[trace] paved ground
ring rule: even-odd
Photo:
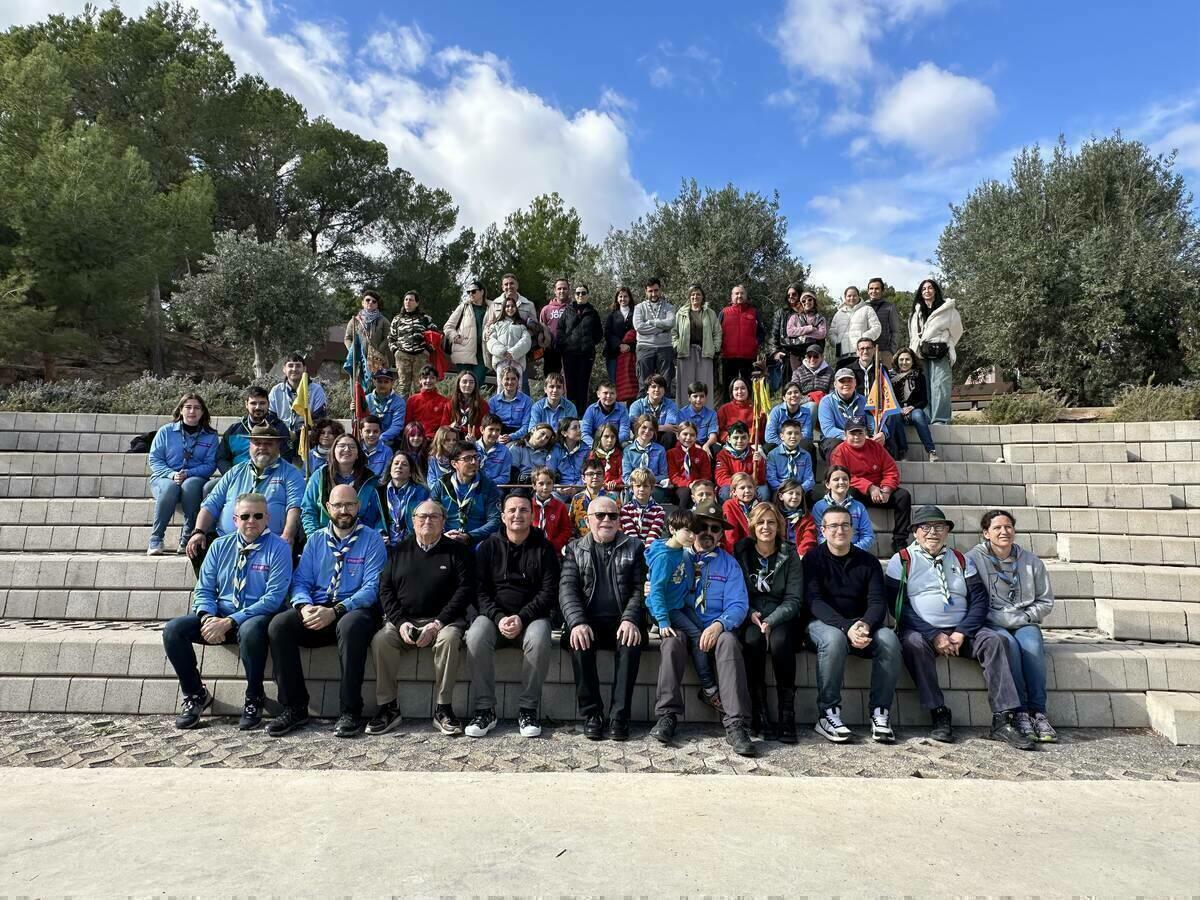
[[[959,729],[959,743],[938,745],[916,729],[900,729],[900,742],[891,747],[862,743],[835,747],[807,729],[796,746],[758,743],[760,757],[746,760],[733,754],[716,726],[684,726],[671,748],[646,738],[647,726],[637,727],[629,743],[588,742],[570,726],[547,727],[540,739],[522,739],[508,721],[485,739],[446,738],[421,721],[406,722],[392,735],[344,740],[333,738],[331,721],[316,721],[306,729],[278,740],[261,732],[239,733],[232,718],[207,719],[196,731],[177,732],[166,717],[115,718],[35,714],[0,717],[0,767],[162,767],[376,770],[422,772],[490,772],[523,773],[610,772],[895,778],[1041,780],[1145,780],[1200,782],[1200,747],[1176,747],[1152,732],[1137,730],[1063,729],[1060,743],[1025,754],[981,737],[980,729]]]
[[[1050,782],[998,785],[971,780],[759,779],[724,776],[682,779],[673,776],[364,772],[157,770],[76,771],[0,769],[0,895],[154,896],[543,895],[844,895],[1070,896],[1189,895],[1200,885],[1200,854],[1196,854],[1200,785],[1138,782]]]

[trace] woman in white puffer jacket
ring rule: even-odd
[[[876,313],[870,304],[862,301],[859,289],[855,286],[850,286],[845,289],[843,296],[843,304],[834,315],[828,330],[828,338],[832,343],[838,361],[856,354],[857,342],[864,337],[877,341],[881,333],[881,325]]]
[[[506,366],[514,366],[522,373],[526,366],[527,355],[532,347],[532,339],[528,324],[519,313],[517,301],[506,297],[503,302],[501,317],[489,326],[486,332],[486,348],[497,371]]]
[[[940,285],[932,279],[924,279],[915,293],[914,309],[909,324],[909,345],[923,361],[928,388],[928,418],[931,423],[949,424],[951,420],[952,366],[956,358],[956,346],[963,334],[963,324],[954,299],[943,299]]]

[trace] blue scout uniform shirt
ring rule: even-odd
[[[703,606],[696,609],[700,619],[705,627],[719,620],[726,632],[735,632],[743,624],[749,613],[748,595],[745,577],[735,558],[721,548],[702,554],[695,555],[696,571],[695,591],[691,602],[703,596]]]
[[[518,390],[516,396],[510,400],[504,397],[502,391],[488,397],[488,406],[490,412],[500,418],[504,426],[504,433],[509,434],[512,440],[522,438],[527,430],[527,422],[533,406],[533,401],[528,395]]]
[[[378,532],[356,523],[355,531],[344,539],[337,538],[331,525],[309,536],[293,579],[292,606],[297,607],[309,604],[330,606],[341,603],[347,611],[373,606],[377,601],[380,577],[387,559],[386,547]],[[331,541],[338,550],[344,550],[341,575],[334,595],[331,588],[335,567],[335,549],[330,546]]]
[[[612,423],[618,427],[619,443],[623,444],[630,438],[630,419],[626,404],[619,402],[615,402],[612,411],[606,414],[600,407],[599,401],[588,406],[581,421],[582,441],[590,448],[593,443],[593,435],[603,424]]]
[[[234,584],[239,554],[245,543],[240,534],[235,533],[216,538],[206,554],[193,593],[193,612],[231,618],[239,626],[251,617],[274,614],[285,606],[292,575],[292,549],[285,540],[266,530],[255,542],[259,546],[247,558],[243,572],[245,583],[239,600]]]
[[[405,399],[394,392],[381,399],[373,390],[366,397],[367,412],[380,418],[382,432],[380,440],[390,447],[399,439],[405,425]]]
[[[664,396],[656,410],[650,405],[647,398],[643,396],[634,401],[629,408],[629,414],[631,422],[642,415],[649,415],[654,416],[660,427],[664,425],[675,425],[677,420],[678,407],[674,400]]]
[[[481,475],[477,475],[475,481],[466,485],[460,485],[452,471],[434,483],[430,488],[431,499],[441,504],[446,512],[444,531],[465,530],[470,537],[470,545],[474,546],[487,536],[498,531],[500,526],[500,501],[498,489],[492,481]]]
[[[486,448],[481,440],[476,442],[476,447],[480,455],[480,473],[495,484],[509,484],[513,462],[511,454],[506,445],[497,443],[490,448]]]
[[[705,405],[698,413],[690,403],[679,409],[676,415],[676,424],[682,424],[688,421],[697,428],[697,445],[701,446],[708,440],[709,436],[717,432],[718,428],[718,422],[716,412]]]
[[[214,429],[198,429],[192,433],[185,431],[181,422],[174,422],[159,429],[153,439],[149,452],[149,468],[154,477],[171,477],[176,471],[186,470],[189,477],[209,478],[215,469],[217,448],[219,440]]]
[[[785,422],[794,421],[800,423],[803,439],[812,441],[814,426],[811,412],[806,404],[802,403],[796,412],[792,413],[788,409],[786,403],[780,403],[771,410],[768,416],[765,431],[765,442],[772,445],[777,445],[781,443],[780,430]]]
[[[281,459],[277,460],[260,475],[250,461],[235,466],[222,476],[201,506],[217,519],[217,532],[221,535],[234,533],[236,529],[233,517],[236,498],[243,493],[254,492],[263,494],[267,501],[269,530],[280,535],[285,527],[288,510],[301,508],[305,488],[304,478],[301,472]]]
[[[622,457],[623,481],[627,486],[630,482],[630,475],[635,468],[648,468],[653,474],[656,485],[660,485],[667,480],[668,475],[666,460],[666,452],[661,444],[653,442],[646,447],[641,447],[635,439],[625,444]]]
[[[380,439],[372,450],[362,443],[362,449],[365,455],[365,460],[368,467],[379,476],[378,480],[381,485],[389,481],[390,465],[395,452]]]
[[[777,491],[782,482],[790,478],[800,482],[806,493],[813,488],[815,481],[811,458],[808,452],[797,447],[795,451],[789,451],[781,444],[768,453],[766,474],[768,485],[772,491]]]
[[[548,424],[557,432],[560,421],[565,418],[580,418],[574,403],[563,396],[556,407],[549,406],[547,399],[544,397],[533,403],[528,417],[522,429],[512,435],[514,440],[524,437],[535,426],[539,424]]]

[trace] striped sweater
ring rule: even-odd
[[[623,534],[636,538],[648,546],[662,535],[665,524],[666,516],[664,508],[654,500],[650,500],[644,507],[633,501],[627,502],[621,506],[619,523]]]

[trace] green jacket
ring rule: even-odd
[[[703,323],[702,356],[706,358],[715,358],[720,352],[722,341],[722,331],[715,312],[706,305],[703,310]],[[686,358],[690,352],[691,332],[689,306],[686,304],[677,311],[673,342],[677,357]]]

